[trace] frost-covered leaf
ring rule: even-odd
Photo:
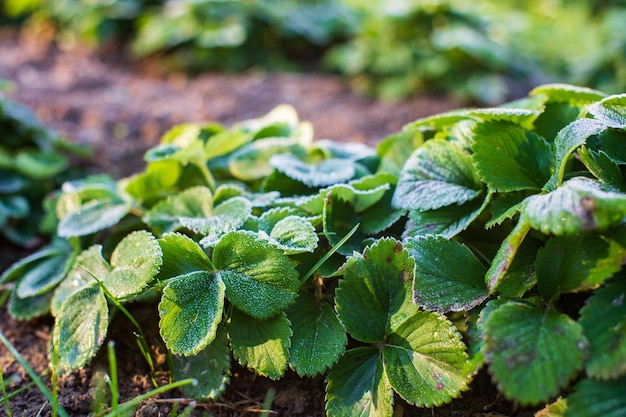
[[[361,216],[355,213],[353,206],[348,202],[343,201],[336,196],[332,192],[328,192],[324,201],[323,218],[323,230],[327,239],[332,246],[336,245],[361,221]],[[361,250],[361,244],[365,238],[361,230],[358,229],[338,250],[341,255],[350,256],[353,252]]]
[[[477,124],[473,131],[473,141],[472,148],[474,152],[473,157],[479,174],[484,182],[488,184],[490,189],[500,192],[508,192],[522,190],[540,190],[550,178],[551,171],[552,153],[550,145],[541,137],[526,129],[509,123],[499,122]]]
[[[18,298],[27,298],[43,294],[53,288],[64,279],[68,271],[68,264],[71,264],[71,251],[60,249],[58,253],[29,263],[24,268],[20,268],[20,277],[16,284],[15,290]]]
[[[288,177],[298,181],[310,187],[321,187],[349,181],[355,176],[355,166],[353,161],[349,159],[335,158],[324,159],[316,163],[308,163],[302,160],[295,155],[290,153],[274,154],[270,159],[270,164],[276,169],[284,174]]]
[[[60,369],[77,369],[82,367],[94,356],[105,339],[109,320],[109,313],[106,299],[100,287],[96,286],[91,286],[82,289],[70,295],[64,302],[56,319],[52,337],[52,342],[58,354]]]
[[[289,216],[276,223],[269,233],[270,242],[275,244],[287,254],[295,254],[305,252],[313,252],[317,246],[319,239],[314,227],[306,220],[298,216]]]
[[[574,391],[568,398],[568,408],[564,417],[623,417],[626,409],[626,377],[622,377],[614,380],[601,381],[590,379],[585,379],[580,382],[574,387]]]
[[[289,258],[279,249],[259,237],[255,233],[244,231],[226,233],[213,250],[213,263],[220,272],[226,286],[226,295],[230,302],[247,314],[257,318],[266,318],[275,315],[282,309],[291,304],[297,295],[299,284],[298,274]]]
[[[243,225],[252,212],[250,201],[242,197],[234,197],[223,202],[214,209],[212,214],[209,218],[197,217],[180,217],[179,220],[183,226],[206,237],[199,243],[204,247],[209,246],[218,240],[224,234],[238,229]]]
[[[626,214],[626,195],[610,191],[604,191],[597,182],[581,177],[575,177],[565,182],[562,186],[547,194],[529,196],[522,212],[524,217],[532,227],[546,234],[562,235],[594,230],[601,230],[622,222]]]
[[[484,203],[477,200],[472,201],[459,205],[452,205],[433,210],[422,211],[416,210],[410,211],[403,235],[404,238],[416,237],[430,235],[440,235],[447,238],[452,238],[467,228],[480,214],[484,210],[487,198]]]
[[[110,263],[113,269],[102,282],[113,296],[117,298],[123,298],[140,293],[152,280],[159,270],[162,263],[162,250],[154,236],[148,231],[135,231],[123,238],[112,253]]]
[[[291,323],[293,334],[291,339],[290,358],[291,367],[300,375],[307,375],[312,376],[324,371],[335,363],[344,352],[348,341],[344,329],[330,304],[323,300],[318,300],[313,294],[302,291],[294,304],[287,311],[287,317]]]
[[[520,125],[526,127],[530,127],[540,114],[539,111],[530,109],[506,107],[493,107],[491,108],[485,108],[468,110],[468,115],[487,123],[492,122],[505,122],[512,124]],[[484,123],[479,123],[480,125]]]
[[[626,127],[626,94],[620,94],[607,97],[598,102],[589,105],[588,111],[595,119],[600,121],[610,127],[617,129],[622,129]]]
[[[548,301],[556,299],[561,293],[585,291],[599,286],[616,272],[620,270],[623,261],[626,257],[626,250],[615,242],[594,234],[578,234],[553,237],[547,241],[544,247],[539,250],[536,261],[536,266],[538,289],[543,298]]]
[[[602,288],[594,292],[580,312],[579,323],[583,328],[590,345],[589,354],[589,359],[586,364],[587,374],[593,378],[610,379],[625,375],[626,371],[626,284],[623,280],[624,275],[622,274],[609,282]]]
[[[390,332],[393,318],[407,301],[411,299],[411,287],[414,275],[414,262],[400,242],[390,238],[385,238],[378,241],[364,250],[363,254],[355,254],[347,261],[342,270],[344,277],[340,280],[335,299],[336,309],[339,319],[348,332],[356,339],[363,342],[375,343],[383,340]]]
[[[553,190],[562,183],[569,156],[579,147],[585,144],[588,138],[592,136],[600,133],[606,129],[606,125],[593,119],[583,118],[574,121],[559,131],[554,141],[554,173],[545,187],[548,190]]]
[[[46,274],[50,271],[47,267],[50,260],[56,258],[66,256],[71,249],[66,241],[59,240],[15,262],[0,275],[0,284],[17,280],[21,278],[32,270],[36,270],[40,268],[45,270],[39,274]]]
[[[529,96],[546,95],[550,101],[561,102],[584,103],[588,104],[606,97],[606,94],[590,88],[558,83],[554,83],[550,84],[546,84],[536,87],[529,92]]]
[[[253,370],[258,374],[274,379],[280,378],[286,370],[289,356],[290,338],[292,334],[289,321],[283,311],[273,317],[262,319],[249,316],[235,308],[232,312],[230,331],[230,342],[234,357],[243,365]]]
[[[161,234],[175,231],[182,226],[178,218],[209,218],[213,212],[213,199],[211,191],[207,187],[201,186],[196,186],[185,190],[182,192],[168,197],[151,208],[146,214],[143,219],[152,229],[156,233]]]
[[[204,271],[198,271],[182,275],[170,281],[164,289],[159,306],[160,321],[159,325],[161,335],[167,347],[172,353],[187,356],[196,354],[205,348],[215,339],[217,327],[221,320],[224,303],[225,286],[218,273]]]
[[[510,269],[515,259],[517,252],[529,231],[531,226],[528,223],[519,221],[502,243],[495,256],[485,276],[489,294],[493,294],[496,290]]]
[[[329,417],[391,417],[393,413],[393,391],[384,372],[380,352],[372,347],[360,347],[347,351],[337,364],[330,370],[326,379],[326,412]]]
[[[314,141],[314,151],[321,151],[329,158],[334,158],[347,159],[353,161],[360,161],[371,158],[376,157],[376,150],[368,145],[360,142],[342,142],[325,139]]]
[[[388,343],[383,350],[384,369],[391,386],[407,401],[420,407],[439,406],[459,396],[461,392],[467,389],[466,347],[454,325],[443,316],[433,313],[418,311],[395,326]]]
[[[587,350],[587,341],[580,326],[569,317],[550,309],[544,309],[517,302],[508,302],[491,313],[485,321],[485,347],[490,371],[502,391],[508,398],[516,400],[525,405],[542,403],[554,396],[582,369]]]
[[[393,205],[397,208],[422,211],[435,209],[455,204],[460,205],[475,198],[482,193],[482,184],[472,164],[471,157],[456,146],[444,140],[430,140],[413,153],[402,170],[393,198]]]
[[[103,230],[116,224],[129,212],[130,208],[128,204],[120,198],[116,196],[111,196],[108,198],[103,198],[89,201],[83,204],[76,210],[69,213],[60,220],[57,232],[60,237],[85,236]]]
[[[173,355],[172,360],[172,376],[177,380],[192,378],[196,379],[198,383],[181,387],[181,390],[188,396],[195,399],[206,399],[213,400],[218,398],[225,390],[230,378],[231,358],[227,335],[227,330],[223,326],[219,326],[214,340],[204,349],[194,356],[183,356]]]
[[[51,302],[54,292],[48,292],[30,297],[23,298],[19,298],[14,291],[11,295],[8,306],[8,310],[11,316],[19,320],[28,320],[48,314],[50,311]]]
[[[209,271],[213,269],[210,261],[207,255],[201,247],[189,237],[178,233],[165,234],[157,241],[161,247],[163,255],[163,264],[158,278],[165,279],[170,278],[189,273],[199,271]]]
[[[499,250],[504,250],[506,254],[504,258],[500,258],[502,252],[498,252],[486,276],[487,283],[491,294],[497,293],[499,295],[505,297],[521,297],[528,291],[536,285],[537,281],[536,266],[535,262],[538,251],[543,243],[531,237],[526,237],[520,242],[511,242],[503,243],[503,247]],[[509,247],[504,246],[509,244],[514,245]],[[496,274],[491,276],[492,271]]]
[[[382,199],[385,194],[391,187],[391,182],[397,180],[393,176],[386,174],[380,174],[363,177],[345,184],[338,184],[325,189],[320,192],[322,200],[327,192],[331,192],[343,201],[348,202],[354,207],[355,212],[360,213],[372,206]]]
[[[228,165],[230,172],[235,178],[245,181],[251,181],[261,179],[270,175],[274,169],[274,165],[270,164],[270,159],[273,155],[288,152],[304,154],[304,151],[300,145],[292,139],[282,138],[270,138],[252,142],[243,146],[232,153],[229,159]]]
[[[449,240],[439,236],[427,236],[421,239],[411,238],[406,240],[405,246],[415,261],[416,273],[413,285],[413,299],[416,304],[426,309],[442,312],[469,310],[483,301],[487,296],[487,291],[484,279],[486,269],[471,251],[464,245],[453,240]]]
[[[606,152],[602,151],[597,152],[584,147],[582,147],[579,152],[580,159],[590,172],[606,186],[622,192],[626,192],[626,182],[618,164]]]
[[[522,203],[526,196],[523,194],[508,193],[503,195],[500,195],[491,202],[490,211],[493,217],[485,224],[485,228],[490,228],[496,225],[502,224],[505,220],[513,218],[517,214],[519,213],[522,207]]]

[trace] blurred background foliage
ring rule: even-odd
[[[55,25],[59,41],[67,43],[88,43],[95,46],[122,45],[134,58],[158,57],[164,68],[186,69],[192,73],[209,69],[235,71],[250,69],[326,70],[345,74],[356,88],[383,99],[398,99],[425,92],[448,94],[458,99],[486,104],[494,104],[523,95],[532,87],[545,82],[562,82],[597,88],[609,93],[626,91],[626,0],[371,0],[4,0],[3,22]]]

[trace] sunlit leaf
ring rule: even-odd
[[[180,218],[210,217],[213,211],[213,199],[211,191],[207,188],[203,186],[196,186],[174,195],[158,203],[147,212],[143,219],[155,232],[160,234],[175,231],[181,227]]]
[[[187,236],[177,233],[166,234],[157,241],[161,247],[163,255],[163,264],[159,276],[162,280],[193,272],[200,271],[212,271],[212,265],[207,255],[204,251],[197,243]]]
[[[60,220],[57,233],[61,237],[84,236],[103,230],[116,224],[129,212],[130,208],[128,204],[118,197],[110,196],[112,197],[96,200],[92,200],[86,203],[82,204],[78,210],[70,212]]]
[[[283,153],[274,155],[270,158],[270,162],[273,167],[284,174],[288,177],[298,181],[310,187],[318,187],[327,186],[348,181],[354,177],[355,173],[355,167],[353,161],[346,159],[333,158],[320,160],[318,163],[307,163],[291,153]]]

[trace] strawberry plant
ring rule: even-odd
[[[624,407],[626,371],[624,281],[626,195],[624,139],[626,97],[567,85],[544,85],[533,90],[528,97],[496,108],[458,110],[417,120],[372,148],[362,144],[312,140],[312,128],[284,105],[262,118],[245,121],[228,128],[215,124],[184,124],[165,134],[160,144],[147,152],[144,171],[116,181],[103,175],[65,183],[57,202],[57,241],[15,264],[1,276],[0,283],[14,283],[9,309],[14,316],[29,318],[49,312],[56,318],[51,345],[62,370],[83,367],[105,342],[113,311],[131,302],[153,302],[161,336],[170,354],[174,379],[195,378],[199,384],[185,387],[187,394],[198,399],[217,399],[228,383],[232,360],[272,380],[282,377],[289,367],[303,377],[326,373],[326,409],[328,416],[392,416],[395,405],[404,402],[420,407],[442,406],[469,389],[475,372],[486,366],[503,395],[523,405],[548,405],[549,411],[571,416],[618,415]]]

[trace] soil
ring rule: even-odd
[[[157,144],[161,135],[177,123],[197,121],[216,121],[227,125],[243,119],[262,116],[282,102],[294,105],[302,119],[312,121],[317,138],[364,142],[373,145],[412,120],[458,107],[458,103],[445,97],[420,96],[401,102],[380,102],[356,94],[347,87],[341,78],[322,73],[267,73],[255,70],[244,74],[207,73],[191,78],[179,73],[161,73],[156,62],[131,62],[113,48],[97,53],[81,47],[61,49],[46,32],[33,33],[8,30],[0,34],[0,77],[11,82],[15,88],[8,95],[32,107],[39,119],[73,142],[90,145],[94,150],[94,157],[83,167],[90,172],[107,172],[117,179],[144,169],[144,151]],[[292,373],[277,381],[258,376],[234,364],[230,383],[221,400],[197,404],[192,415],[236,416],[259,415],[267,393],[275,390],[276,396],[272,402],[271,416],[324,416],[324,376],[303,379]],[[405,416],[532,416],[533,412],[510,403],[501,398],[486,372],[481,371],[472,383],[470,390],[451,403],[435,409],[422,409],[405,405],[403,411]],[[133,329],[121,315],[115,319],[120,326],[110,329],[109,340],[114,341],[118,362],[120,401],[126,401],[153,389],[149,368],[134,342]],[[0,330],[39,374],[45,373],[48,366],[48,343],[53,322],[49,317],[26,322],[13,320],[2,307],[0,313]],[[105,348],[86,368],[62,377],[59,383],[59,403],[73,416],[88,416],[91,410],[96,383],[108,370]],[[4,346],[0,344],[0,365],[10,393],[27,386],[9,400],[10,408],[15,416],[51,416],[51,408],[39,390],[28,386],[30,379]],[[140,321],[157,362],[156,378],[160,384],[166,383],[168,375],[164,351],[156,327],[158,313],[145,305],[131,305],[131,312]],[[141,403],[134,415],[142,417],[175,415],[172,409],[182,410],[189,401],[178,391],[171,391]],[[0,240],[0,273],[27,252]],[[0,402],[0,417],[6,413],[5,405]]]

